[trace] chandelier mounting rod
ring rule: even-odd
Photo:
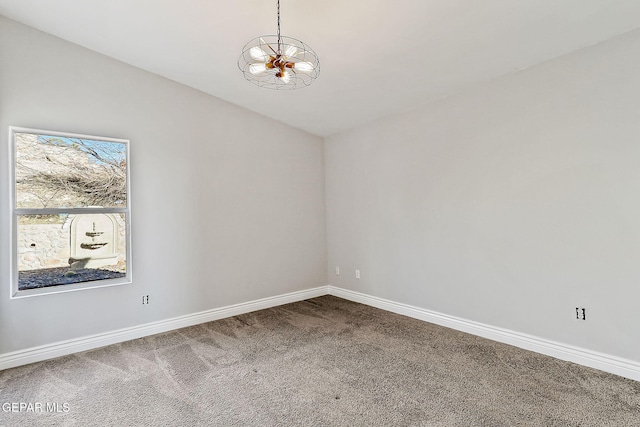
[[[281,39],[280,18],[280,0],[277,0],[277,51],[278,55],[282,55],[281,44]]]

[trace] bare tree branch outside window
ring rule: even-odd
[[[126,187],[126,154],[124,145],[110,142],[41,135],[21,134],[18,140],[18,155],[16,161],[16,183],[19,195],[23,196],[17,200],[17,207],[32,208],[101,206],[102,207],[125,207],[127,194]]]

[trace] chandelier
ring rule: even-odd
[[[280,0],[277,0],[277,35],[268,35],[255,38],[245,45],[238,61],[238,66],[247,80],[261,87],[278,90],[293,89],[310,85],[319,76],[319,60],[317,55],[311,48],[301,41],[290,37],[280,36]]]

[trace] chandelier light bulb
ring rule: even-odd
[[[298,48],[297,50],[296,46],[290,45],[288,45],[284,51],[284,55],[287,57],[292,57],[295,55],[296,55]]]
[[[254,75],[257,75],[262,73],[266,71],[266,64],[264,63],[257,63],[253,64],[250,64],[249,69],[250,73]]]
[[[309,62],[296,62],[294,66],[294,71],[299,71],[305,73],[309,73],[313,72],[314,68],[313,64]]]
[[[250,50],[250,57],[257,61],[266,62],[269,60],[269,55],[265,52],[259,47],[255,46],[257,47],[252,47]]]

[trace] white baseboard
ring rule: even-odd
[[[315,288],[233,305],[169,319],[94,335],[26,349],[0,355],[0,370],[6,369],[93,349],[134,339],[260,310],[329,294],[345,299],[465,332],[486,338],[600,370],[638,381],[640,381],[640,363],[549,340],[448,315],[332,286],[323,286]]]
[[[312,298],[327,294],[327,286],[305,290],[219,308],[159,321],[80,338],[30,348],[0,355],[0,370],[6,369],[93,349],[134,339],[152,335],[246,313]]]
[[[486,338],[567,361],[590,367],[631,379],[640,381],[640,363],[625,359],[525,334],[472,321],[428,310],[413,306],[399,303],[336,287],[328,286],[329,294],[338,297],[432,323]]]

